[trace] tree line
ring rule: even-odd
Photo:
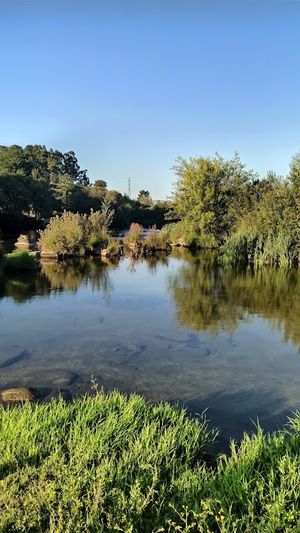
[[[159,228],[167,222],[170,242],[184,244],[192,247],[221,249],[224,262],[233,263],[247,262],[289,265],[298,264],[300,256],[300,154],[295,155],[291,162],[288,175],[283,177],[270,170],[262,179],[252,170],[245,167],[237,153],[233,158],[226,160],[217,154],[213,157],[179,158],[173,168],[177,179],[170,201],[153,203],[149,191],[142,189],[135,200],[117,191],[108,189],[106,181],[97,178],[92,184],[86,169],[81,169],[76,156],[72,151],[65,153],[38,145],[29,145],[24,148],[14,145],[8,147],[0,146],[0,226],[11,228],[16,221],[33,221],[40,225],[53,215],[67,211],[84,214],[99,210],[104,200],[110,203],[114,212],[112,227],[118,229],[128,227],[134,222],[147,227],[155,225]]]
[[[146,227],[156,224],[159,228],[164,222],[164,216],[166,209],[166,203],[153,203],[149,191],[141,190],[136,200],[130,198],[126,195],[114,190],[109,190],[106,181],[102,179],[96,179],[92,184],[86,169],[81,169],[74,151],[64,153],[58,150],[49,149],[41,145],[29,145],[24,148],[17,145],[10,146],[0,146],[0,227],[6,230],[16,226],[39,226],[53,215],[67,211],[83,213],[99,210],[104,198],[112,204],[114,211],[113,227],[118,228],[128,227],[132,222],[138,222]]]

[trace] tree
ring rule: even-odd
[[[151,193],[147,190],[140,190],[137,197],[137,201],[142,204],[145,205],[149,206],[152,205],[152,200],[150,194]]]
[[[0,146],[0,173],[17,174],[25,174],[25,167],[26,169],[24,151],[19,145],[13,145],[9,147],[4,146]]]
[[[76,185],[72,178],[69,174],[64,174],[58,183],[54,187],[54,191],[55,197],[59,204],[62,210],[70,210],[71,207],[72,197],[76,189]]]
[[[67,174],[71,178],[73,182],[86,186],[88,186],[90,183],[89,179],[87,175],[87,170],[81,170],[74,152],[72,151],[63,154],[63,161],[62,170],[63,174]]]
[[[252,171],[247,171],[236,153],[232,160],[226,161],[217,154],[214,158],[206,158],[202,157],[186,160],[179,158],[174,168],[177,179],[172,199],[174,204],[168,214],[168,219],[181,220],[190,234],[193,233],[198,237],[199,243],[213,245],[221,244],[238,219],[249,207],[248,191],[255,175]]]
[[[0,176],[0,213],[18,218],[30,210],[30,194],[28,185],[28,181],[25,176],[16,174],[1,173]]]
[[[107,182],[105,180],[101,179],[96,179],[94,183],[94,187],[97,187],[101,189],[105,189],[106,191],[107,187]]]

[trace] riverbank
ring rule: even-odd
[[[128,397],[117,392],[105,394],[101,391],[68,404],[59,399],[46,404],[27,404],[10,409],[0,408],[1,427],[0,432],[1,489],[0,494],[0,532],[103,532],[116,531],[131,532],[198,531],[202,532],[295,531],[300,524],[300,513],[298,504],[300,431],[300,418],[297,414],[287,430],[264,436],[260,429],[251,437],[245,435],[239,447],[232,445],[230,455],[218,457],[213,465],[204,452],[215,436],[203,420],[188,418],[185,412],[167,404],[151,405],[135,394]]]

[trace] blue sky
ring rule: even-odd
[[[291,157],[300,147],[300,2],[286,0],[236,1],[148,0],[140,1],[38,0],[0,0],[1,81],[0,86],[0,144],[42,144],[65,151],[74,149],[82,167],[88,169],[90,178],[106,178],[110,187],[125,192],[127,188],[127,177],[132,176],[133,196],[142,188],[148,189],[154,198],[165,198],[170,192],[175,178],[171,168],[177,156],[213,155],[216,150],[225,157],[231,157],[236,149],[245,163],[263,175],[269,168],[286,175]]]

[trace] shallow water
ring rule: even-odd
[[[117,388],[125,392],[138,392],[150,399],[184,403],[193,415],[207,409],[206,417],[223,431],[218,441],[221,449],[230,437],[239,438],[244,430],[252,430],[258,417],[262,426],[269,430],[285,424],[287,415],[300,408],[300,278],[299,272],[270,269],[246,270],[223,269],[217,266],[213,255],[203,254],[193,255],[185,250],[175,249],[171,255],[134,262],[126,257],[115,264],[92,260],[63,263],[44,263],[39,274],[0,277],[0,389],[10,386],[35,386],[46,400],[60,389],[67,398],[91,390],[91,375],[106,390]]]

